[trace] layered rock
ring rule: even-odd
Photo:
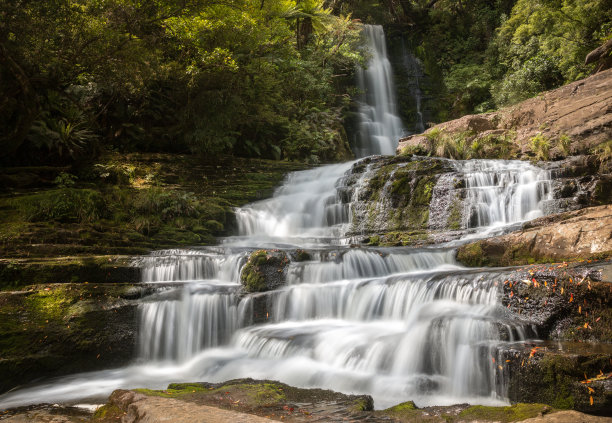
[[[471,266],[505,266],[535,263],[598,259],[612,255],[612,205],[608,205],[578,210],[544,217],[525,223],[522,230],[498,237],[480,240],[460,247],[457,254],[457,259],[464,264]]]

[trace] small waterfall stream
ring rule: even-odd
[[[216,247],[160,251],[139,260],[144,282],[159,284],[160,290],[139,305],[140,336],[137,362],[128,368],[102,371],[64,378],[58,382],[0,396],[1,407],[39,402],[67,401],[87,396],[106,395],[116,388],[143,386],[161,389],[171,381],[220,381],[243,377],[278,380],[299,387],[318,387],[350,393],[372,394],[378,409],[412,399],[420,406],[462,403],[505,404],[504,374],[497,371],[493,358],[502,339],[521,340],[525,331],[519,324],[508,322],[499,298],[504,272],[464,269],[455,262],[453,248],[443,245],[425,249],[407,248],[351,248],[346,234],[353,222],[353,209],[369,176],[369,164],[350,192],[345,185],[352,169],[360,163],[351,162],[291,173],[271,198],[236,210],[239,232]],[[468,227],[474,228],[478,235],[491,228],[533,218],[545,213],[544,205],[551,194],[550,174],[530,164],[513,161],[480,161],[452,162],[457,174],[465,181]],[[392,154],[402,129],[396,110],[382,27],[365,26],[373,54],[367,70],[359,70],[359,85],[368,91],[362,106],[362,148],[357,155]],[[272,292],[242,296],[239,274],[251,251],[263,248],[285,249],[311,248],[309,260],[289,262],[286,286]]]

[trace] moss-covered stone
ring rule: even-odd
[[[120,419],[124,414],[123,410],[115,405],[111,404],[106,404],[96,409],[92,417],[92,421],[97,423],[114,422]]]
[[[14,289],[18,287],[35,284],[88,282],[92,283],[125,282],[140,282],[140,270],[131,265],[131,256],[68,256],[63,257],[28,259],[0,259],[0,289]]]
[[[417,408],[414,402],[412,401],[408,401],[389,408],[385,411],[392,412],[401,412],[409,410],[416,410]]]
[[[212,406],[280,418],[295,417],[299,421],[307,421],[314,416],[323,421],[338,421],[355,416],[365,416],[373,410],[373,401],[370,396],[362,395],[347,395],[327,390],[298,388],[274,381],[246,379],[238,379],[220,383],[189,383],[171,384],[165,390],[135,389],[137,393],[149,396],[180,399],[182,401]],[[133,392],[118,390],[113,393],[110,398],[110,404],[117,405],[125,411],[129,405],[129,400],[134,400]]]
[[[252,253],[241,271],[241,281],[247,292],[261,292],[277,288],[285,283],[286,269],[286,265],[290,262],[286,253],[278,250],[257,250]]]
[[[479,267],[488,264],[489,258],[485,255],[481,245],[480,241],[468,244],[462,246],[458,249],[456,258],[458,262],[464,265],[471,267]]]

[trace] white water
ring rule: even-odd
[[[358,86],[364,93],[360,103],[359,112],[360,120],[356,146],[352,149],[357,157],[364,157],[375,154],[393,155],[403,132],[402,122],[398,115],[391,65],[387,57],[385,35],[381,25],[366,25],[364,30],[368,43],[368,50],[371,56],[365,69],[357,69],[357,76]]]
[[[354,163],[344,163],[291,174],[273,197],[237,210],[239,236],[227,239],[221,247],[193,250],[172,250],[159,252],[140,260],[145,282],[173,283],[139,305],[139,353],[135,364],[126,368],[75,375],[0,396],[0,408],[43,402],[77,402],[91,397],[100,400],[114,389],[140,387],[163,388],[172,381],[221,381],[242,377],[279,380],[295,386],[328,388],[348,393],[365,393],[373,395],[377,409],[412,399],[420,406],[462,403],[505,404],[504,374],[493,363],[503,330],[509,339],[522,338],[523,328],[506,321],[498,300],[504,272],[480,272],[463,269],[455,263],[453,251],[441,246],[429,249],[394,248],[381,250],[340,246],[351,223],[351,207],[365,181],[358,181],[356,191],[349,199],[343,189],[346,174]],[[470,210],[475,210],[473,224],[481,235],[493,225],[503,225],[541,215],[550,191],[547,173],[520,162],[479,161],[456,163],[457,171],[465,175]],[[308,261],[289,263],[286,287],[260,296],[239,296],[239,274],[249,252],[256,248],[316,247]],[[380,29],[369,26],[368,33],[380,49]],[[379,98],[392,101],[386,90]]]
[[[551,177],[550,172],[539,168],[527,162],[517,161],[489,160],[453,161],[455,167],[464,175],[468,192],[466,217],[471,218],[466,225],[472,227],[501,226],[537,218],[543,215],[544,202],[552,200]]]

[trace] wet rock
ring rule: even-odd
[[[585,259],[599,259],[612,255],[612,205],[595,207],[544,217],[525,223],[522,230],[498,237],[490,238],[467,244],[459,248],[457,255],[457,259],[464,264],[470,266],[503,266]]]
[[[502,355],[509,376],[508,387],[508,395],[511,401],[534,401],[549,404],[556,409],[573,409],[593,414],[612,415],[612,378],[609,347],[606,351],[598,351],[598,346],[563,344],[536,344],[506,349]]]
[[[252,293],[273,290],[283,285],[286,281],[286,270],[289,260],[286,252],[278,250],[257,250],[251,254],[247,262],[243,267],[241,271],[241,281],[246,292]]]
[[[515,271],[508,275],[502,290],[502,305],[506,307],[510,319],[524,322],[526,326],[532,325],[536,331],[535,338],[560,341],[583,342],[612,342],[612,311],[609,306],[612,300],[611,281],[602,278],[605,269],[612,266],[612,262],[607,261],[574,265],[563,264],[537,265]]]

